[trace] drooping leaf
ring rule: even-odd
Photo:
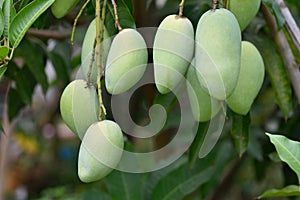
[[[4,23],[5,25],[4,16],[2,9],[0,9],[0,36],[2,36],[4,29]]]
[[[25,105],[22,101],[18,92],[16,89],[11,88],[8,94],[8,103],[9,101],[8,108],[8,115],[10,120],[17,116],[19,112],[20,112],[22,107]]]
[[[6,46],[0,46],[0,59],[4,59],[8,54],[9,52],[9,48]]]
[[[246,115],[245,116],[237,114],[238,113],[231,112],[232,121],[231,132],[232,139],[233,139],[236,150],[240,157],[241,157],[243,153],[247,150],[249,139],[249,130],[251,119],[250,120],[250,115],[249,113]]]
[[[261,195],[257,198],[260,199],[267,198],[282,197],[299,196],[300,196],[300,186],[294,185],[290,185],[280,189],[271,189],[266,191]]]
[[[33,75],[36,81],[41,84],[44,93],[46,93],[46,92],[48,88],[48,82],[47,77],[45,71],[45,63],[43,57],[42,58],[43,55],[41,51],[38,47],[28,40],[24,40],[21,44],[17,50],[16,48],[15,54],[16,56],[20,56],[24,59],[25,63],[28,67]]]
[[[13,0],[5,0],[3,5],[4,11],[3,9],[4,19],[4,30],[3,34],[6,38],[9,34],[10,22],[12,21],[12,17],[13,18],[15,14],[15,10],[13,6]]]
[[[12,45],[15,49],[18,46],[24,36],[26,32],[38,17],[46,10],[52,5],[55,0],[34,0],[23,8],[22,9],[14,18],[10,26],[9,33],[9,38]]]
[[[290,113],[292,109],[292,92],[290,83],[287,72],[281,57],[277,49],[270,38],[264,34],[260,34],[253,36],[245,36],[252,41],[259,50],[264,60],[265,68],[273,89],[275,93],[275,97],[278,104],[284,116],[287,117]]]
[[[277,24],[277,29],[279,30],[284,26],[285,22],[285,20],[282,14],[280,9],[280,5],[277,2],[273,0],[263,0],[263,2],[271,11],[271,12],[275,17]]]
[[[7,69],[7,67],[0,67],[0,81],[2,77],[3,76]]]
[[[291,140],[286,137],[282,135],[275,135],[267,133],[266,132],[267,137],[268,135],[271,141],[274,145],[279,156],[281,160],[288,164],[291,169],[297,174],[299,182],[300,184],[300,142],[295,141]]]
[[[135,174],[117,171],[118,170],[114,170],[105,180],[109,193],[115,200],[125,200],[142,199],[142,193],[143,185],[142,181],[141,176],[140,174]]]

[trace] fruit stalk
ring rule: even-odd
[[[182,0],[180,4],[179,5],[179,16],[181,17],[183,14],[184,4],[185,0]]]
[[[90,85],[91,81],[90,79],[92,71],[92,70],[94,59],[96,45],[96,41],[95,39],[93,46],[92,53],[89,65],[87,76],[87,81]]]
[[[114,10],[115,24],[115,25],[118,29],[120,32],[122,29],[122,27],[120,25],[118,16],[117,7],[117,3],[116,5],[115,0],[111,0]]]
[[[101,121],[102,119],[102,114],[106,115],[106,111],[105,107],[103,103],[102,96],[101,83],[100,79],[101,79],[101,55],[102,54],[101,47],[101,42],[103,39],[103,29],[104,25],[103,24],[101,28],[100,25],[100,24],[104,23],[104,19],[106,7],[107,0],[104,0],[102,15],[102,20],[101,22],[100,13],[101,13],[100,0],[96,0],[96,44],[96,51],[95,49],[96,56],[97,76],[97,85],[99,101],[99,105],[100,105],[99,109],[98,120]]]
[[[219,2],[218,0],[213,0],[212,3],[212,10],[213,10],[217,9]]]

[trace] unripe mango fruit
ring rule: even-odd
[[[246,115],[249,111],[253,102],[257,95],[262,85],[264,78],[265,71],[263,59],[256,47],[252,43],[245,41],[242,42],[242,47],[241,66],[240,73],[237,85],[233,93],[226,101],[229,107],[235,112],[242,115]]]
[[[238,21],[240,26],[241,31],[242,31],[247,27],[250,22],[256,15],[259,9],[261,2],[261,0],[229,0],[229,4],[228,9],[234,14]]]
[[[135,29],[131,29],[127,28],[129,29],[124,29],[117,34],[113,40],[111,46],[107,59],[105,71],[105,83],[107,91],[112,94],[119,94],[124,92],[128,90],[138,82],[142,77],[145,71],[147,65],[148,57],[148,53],[146,44],[142,36]]]
[[[83,139],[79,150],[78,165],[78,175],[81,181],[88,183],[99,180],[107,175],[117,166],[120,161],[123,151],[124,144],[122,132],[119,126],[115,122],[108,120],[102,120],[104,121],[97,122],[91,125],[88,129]]]
[[[96,20],[94,19],[90,24],[87,30],[83,41],[81,53],[81,66],[83,74],[86,80],[87,80],[87,75],[91,61],[93,48],[94,46],[94,42],[96,38]],[[104,25],[103,40],[101,46],[102,61],[103,65],[105,65],[107,58],[108,53],[110,48],[111,42],[110,36],[105,26]],[[92,70],[90,78],[90,82],[95,83],[97,79],[97,78],[96,55],[95,53],[94,57],[94,61],[92,66]]]
[[[169,15],[162,21],[157,30],[154,41],[153,50],[153,58],[155,81],[157,89],[160,93],[165,94],[169,92],[175,88],[184,78],[187,69],[193,57],[194,53],[194,31],[193,26],[189,19],[185,17],[181,17],[177,15]]]
[[[51,9],[52,13],[55,17],[59,19],[63,17],[69,13],[77,4],[80,1],[78,0],[54,0],[56,1],[52,4]]]
[[[73,132],[75,134],[81,139],[82,139],[86,131],[91,124],[97,121],[99,106],[96,90],[95,90],[94,86],[88,86],[86,81],[82,80],[75,80],[70,83],[66,87],[63,92],[60,101],[60,109],[62,118],[66,124]]]
[[[204,79],[199,78],[200,83],[205,87],[207,92],[210,91],[210,95],[220,100],[224,100],[231,95],[237,83],[240,69],[241,47],[241,34],[238,22],[234,16],[229,10],[220,8],[222,9],[210,10],[202,15],[198,23],[196,32],[195,63],[196,68]],[[206,85],[202,82],[205,81]]]
[[[199,80],[198,81],[197,71],[192,63],[189,67],[187,73],[187,89],[190,103],[193,115],[195,119],[196,120],[202,122],[208,121],[214,117],[217,114],[221,107],[221,104],[219,100],[217,100],[206,93],[202,87]]]

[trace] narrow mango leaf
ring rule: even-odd
[[[5,0],[3,5],[4,9],[3,11],[4,17],[4,31],[3,33],[6,38],[8,36],[10,23],[13,16],[13,12],[14,8],[13,7],[13,3],[12,5],[13,1],[11,0]]]
[[[4,23],[5,25],[4,16],[2,9],[0,9],[0,36],[2,36],[4,29]]]
[[[278,104],[284,116],[287,117],[292,109],[292,92],[290,83],[288,75],[281,57],[278,52],[272,40],[266,34],[261,34],[254,36],[245,36],[254,43],[261,53],[264,60],[265,68],[273,89],[275,93],[275,97]]]
[[[7,69],[7,67],[0,67],[0,81],[2,77]]]
[[[206,134],[207,130],[209,126],[209,122],[201,122],[203,123],[199,123],[197,132],[195,137],[189,149],[189,164],[191,169],[193,169],[197,160],[199,159],[199,152]]]
[[[243,153],[247,150],[249,139],[249,129],[251,120],[249,112],[246,116],[245,114],[245,116],[237,114],[238,113],[231,112],[232,122],[231,131],[231,135],[234,142],[235,148],[240,157],[241,157]]]
[[[266,191],[261,195],[257,198],[260,199],[266,198],[281,197],[299,196],[300,196],[300,186],[294,185],[290,185],[280,189],[271,189]]]
[[[284,26],[285,22],[285,20],[281,12],[280,6],[276,1],[272,0],[263,0],[263,2],[271,11],[271,12],[275,17],[277,25],[277,29],[279,30]]]
[[[141,176],[140,174],[134,174],[122,172],[115,170],[105,179],[105,181],[106,185],[110,194],[111,194],[112,198],[116,200],[128,200],[139,199],[143,199],[142,196],[143,185],[142,181]]]
[[[8,54],[9,52],[9,48],[6,46],[0,46],[0,59],[4,59]]]
[[[14,18],[10,26],[9,33],[9,38],[12,45],[15,49],[17,47],[24,36],[26,32],[38,17],[53,4],[55,0],[34,0],[23,8]]]
[[[152,200],[158,200],[156,199],[165,200],[180,200],[188,194],[189,194],[195,190],[201,185],[209,181],[212,176],[213,176],[214,172],[214,167],[209,167],[204,170],[190,171],[189,168],[188,164],[186,164],[176,170],[175,170],[168,174],[165,178],[161,179],[154,189],[154,190],[151,197]]]
[[[299,182],[300,184],[300,142],[294,141],[289,139],[284,136],[280,135],[275,135],[267,133],[266,132],[267,137],[268,135],[271,141],[274,145],[276,149],[281,160],[287,163],[292,170],[297,174]]]

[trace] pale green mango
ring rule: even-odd
[[[210,10],[202,15],[198,23],[196,32],[195,63],[197,69],[200,73],[203,79],[199,79],[202,85],[205,85],[206,91],[210,90],[210,95],[220,100],[224,100],[231,95],[237,83],[240,69],[241,47],[241,34],[238,22],[234,16],[229,10],[220,8],[222,9]],[[204,80],[206,84],[203,83]]]
[[[99,106],[98,97],[94,86],[87,86],[87,82],[83,80],[75,80],[70,83],[66,87],[63,92],[60,101],[60,109],[62,118],[68,127],[81,139],[82,139],[86,131],[91,124],[97,121],[98,117]]]
[[[198,73],[193,64],[191,64],[188,69],[187,74],[187,89],[190,103],[193,115],[195,119],[196,120],[202,122],[208,121],[214,117],[217,114],[221,107],[221,102],[207,94],[202,87],[198,79],[197,73]]]
[[[81,55],[81,66],[83,74],[86,80],[87,80],[87,75],[91,61],[93,48],[95,39],[96,37],[96,20],[94,19],[90,24],[85,34],[85,35],[82,46]],[[102,60],[103,65],[105,65],[110,47],[111,43],[111,39],[109,34],[107,31],[106,27],[104,25],[103,40],[101,44],[102,57],[103,61]],[[97,80],[97,74],[96,59],[96,55],[94,55],[94,61],[92,67],[92,72],[90,77],[90,81],[94,84]]]
[[[187,69],[193,57],[194,53],[194,31],[193,26],[189,19],[185,17],[181,17],[177,15],[169,15],[163,20],[159,26],[154,40],[153,51],[153,58],[155,81],[157,89],[160,93],[165,94],[169,92],[175,88],[183,79]]]
[[[109,174],[118,164],[122,156],[123,150],[124,145],[122,132],[119,126],[115,122],[108,120],[102,120],[104,121],[97,122],[91,125],[88,129],[83,139],[79,150],[78,165],[78,175],[80,180],[87,183],[99,180]]]
[[[113,40],[111,46],[107,59],[105,71],[105,83],[107,90],[110,94],[119,94],[124,92],[128,90],[138,82],[142,77],[145,71],[147,65],[148,57],[148,53],[146,44],[142,36],[135,29],[131,29],[127,28],[129,29],[124,29],[117,34]]]
[[[229,107],[235,112],[242,115],[246,115],[249,111],[253,102],[257,95],[263,83],[265,72],[264,64],[263,59],[256,47],[251,43],[243,40],[242,45],[241,68],[239,77],[237,85],[233,93],[226,101]]]
[[[56,1],[52,4],[51,9],[52,13],[55,17],[59,19],[65,16],[66,15],[78,4],[79,0],[54,0]]]
[[[250,22],[256,15],[260,7],[261,1],[262,0],[229,0],[229,5],[228,9],[234,14],[238,21],[240,26],[241,31],[242,31],[247,27]]]

